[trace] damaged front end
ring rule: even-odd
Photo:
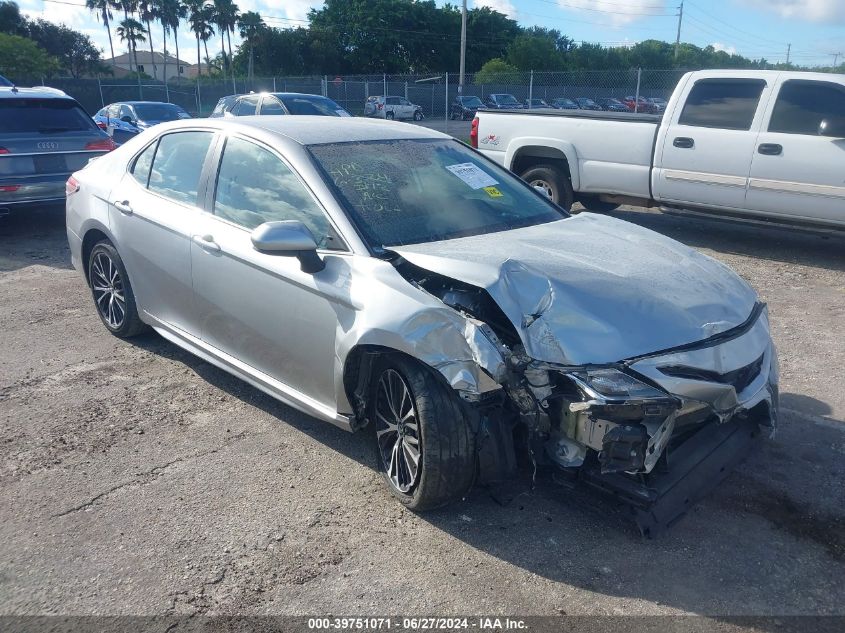
[[[719,483],[748,452],[763,427],[775,430],[778,406],[778,366],[764,304],[757,304],[744,324],[720,332],[700,342],[614,362],[591,365],[575,365],[537,360],[526,352],[524,331],[533,328],[548,335],[552,328],[543,322],[554,301],[546,298],[516,326],[486,290],[423,269],[401,259],[393,264],[409,281],[461,313],[467,320],[465,336],[482,371],[498,385],[500,398],[464,392],[460,395],[475,406],[480,418],[480,481],[491,481],[506,475],[516,460],[509,456],[523,452],[531,465],[557,468],[571,479],[610,494],[632,507],[642,533],[651,536],[667,528],[685,513],[691,505]],[[546,346],[564,347],[561,341],[545,339]]]

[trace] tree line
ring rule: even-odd
[[[85,0],[86,6],[107,31],[112,60],[116,38],[128,50],[130,73],[138,72],[137,48],[148,45],[151,55],[159,42],[165,57],[163,78],[167,76],[167,51],[170,40],[179,59],[179,33],[186,29],[194,35],[199,74],[221,76],[357,74],[421,74],[458,69],[461,11],[455,4],[438,7],[434,0],[326,0],[321,8],[311,10],[304,21],[240,10],[234,0]],[[482,78],[522,71],[555,71],[645,68],[657,69],[740,68],[788,67],[688,43],[679,46],[652,39],[630,46],[609,47],[598,44],[576,42],[559,30],[536,26],[526,27],[487,6],[468,10],[466,62],[467,72],[482,72]],[[41,20],[29,21],[21,17],[16,4],[10,0],[0,0],[0,33],[28,39],[42,50],[27,55],[31,66],[41,62],[46,73],[60,68],[74,75],[104,71],[98,51],[87,35]],[[0,66],[14,56],[0,39]],[[209,55],[209,45],[219,37],[219,52]],[[237,32],[243,43],[233,47],[232,38]],[[153,65],[151,78],[158,79],[158,69]]]

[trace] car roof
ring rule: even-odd
[[[415,139],[452,139],[451,136],[420,126],[376,119],[352,117],[333,117],[302,115],[281,117],[265,116],[253,116],[230,118],[194,119],[163,124],[162,130],[174,131],[180,128],[197,128],[198,126],[221,129],[253,128],[283,136],[300,145],[364,141]]]
[[[167,105],[182,108],[177,104],[167,102],[146,101],[124,101],[120,102],[116,102],[110,105],[120,104],[124,104],[133,106],[150,104],[157,105]]]
[[[303,97],[310,97],[323,98],[328,99],[328,97],[322,95],[307,93],[283,92],[268,92],[260,94],[268,94],[280,98]]]
[[[56,99],[73,100],[69,95],[57,89],[48,87],[26,88],[0,87],[0,98],[14,98],[18,99],[23,98]]]

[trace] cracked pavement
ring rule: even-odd
[[[486,489],[476,489],[464,501],[436,512],[416,516],[391,499],[375,470],[371,436],[351,435],[285,406],[151,333],[128,343],[110,336],[98,321],[82,278],[70,268],[61,210],[42,210],[0,221],[0,425],[0,614],[181,614],[621,614],[697,613],[711,615],[845,614],[845,334],[845,239],[676,217],[628,209],[613,214],[673,236],[732,266],[755,286],[769,305],[782,368],[781,430],[664,538],[643,542],[630,522],[544,478],[502,507]]]

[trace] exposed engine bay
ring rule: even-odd
[[[479,393],[457,390],[461,397],[479,416],[481,442],[478,446],[481,482],[497,481],[512,475],[517,463],[529,463],[533,468],[549,466],[631,504],[643,535],[653,535],[672,524],[698,498],[715,485],[746,455],[761,426],[774,431],[777,417],[777,355],[770,341],[765,305],[757,303],[745,323],[701,342],[608,363],[569,366],[535,359],[527,353],[518,329],[529,329],[553,303],[554,296],[540,300],[538,310],[524,314],[518,328],[486,289],[421,268],[398,255],[392,263],[405,279],[463,315],[472,326],[466,335],[484,372],[492,379],[490,389]]]

